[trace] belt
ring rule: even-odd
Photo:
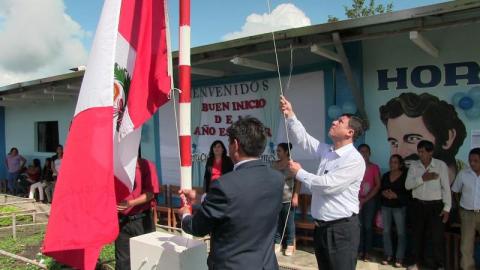
[[[466,209],[462,207],[461,208],[462,210],[470,212],[479,213],[480,213],[480,209]]]
[[[427,205],[434,204],[443,203],[443,201],[441,200],[430,200],[426,201],[426,200],[415,199],[415,201],[419,202],[419,203]]]
[[[146,214],[147,213],[143,212],[135,215],[119,215],[119,222],[121,223],[125,223],[137,220],[142,218],[146,216]]]
[[[331,225],[341,223],[349,222],[353,217],[357,216],[358,215],[354,213],[352,216],[329,221],[324,221],[315,219],[314,222],[315,226],[319,227]]]

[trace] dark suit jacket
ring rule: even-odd
[[[221,176],[218,180],[213,182],[199,210],[195,215],[185,217],[182,221],[182,230],[195,236],[203,236],[210,233],[211,237],[211,247],[208,262],[209,269],[268,270],[277,270],[278,266],[274,250],[274,236],[277,224],[277,220],[281,207],[284,182],[284,176],[279,172],[272,169],[260,160],[256,160],[241,164],[236,170]]]

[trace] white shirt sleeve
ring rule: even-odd
[[[454,182],[451,188],[452,191],[456,193],[461,193],[463,186],[463,178],[462,176],[463,172],[460,172],[456,177]]]
[[[317,139],[308,134],[302,123],[294,116],[286,119],[288,130],[290,140],[301,147],[304,151],[308,152],[312,156],[318,157],[320,153],[319,148],[321,144]]]
[[[405,183],[405,187],[407,190],[411,190],[415,189],[420,186],[424,184],[424,182],[422,178],[422,175],[418,175],[421,174],[419,173],[415,163],[412,163],[408,171],[407,176]]]
[[[317,192],[321,194],[338,194],[342,192],[348,188],[351,184],[358,180],[362,178],[365,170],[365,164],[363,160],[352,160],[351,162],[347,162],[342,164],[338,167],[326,174],[318,175],[310,173],[302,169],[299,170],[296,175],[296,179],[305,184],[306,187],[313,192]]]
[[[449,180],[448,168],[446,164],[442,162],[440,178],[441,189],[442,195],[442,200],[444,204],[444,206],[443,210],[447,212],[449,212],[452,204],[451,197],[450,183]]]

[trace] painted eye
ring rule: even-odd
[[[398,142],[395,140],[389,140],[390,147],[394,148],[398,148]]]
[[[409,136],[405,139],[406,144],[407,143],[412,144],[416,144],[424,138],[421,136],[415,135],[411,135]]]

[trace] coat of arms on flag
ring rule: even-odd
[[[131,76],[128,72],[126,68],[123,68],[118,65],[118,63],[115,63],[114,72],[114,83],[113,87],[114,93],[114,104],[113,102],[114,110],[114,119],[116,119],[116,130],[118,133],[122,121],[125,110],[125,106],[127,102],[128,94],[131,82]]]

